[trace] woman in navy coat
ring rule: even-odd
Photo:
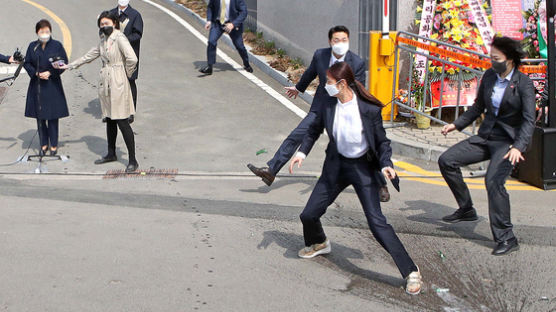
[[[27,95],[25,112],[25,116],[37,119],[38,130],[40,139],[41,149],[40,154],[45,155],[50,144],[50,154],[54,156],[57,152],[58,142],[58,131],[59,119],[65,117],[69,116],[67,104],[61,80],[61,75],[64,70],[54,68],[52,63],[58,60],[62,61],[67,64],[68,60],[66,52],[62,44],[58,41],[51,38],[51,32],[52,28],[50,22],[46,20],[41,20],[36,25],[36,32],[39,40],[31,42],[27,50],[25,59],[24,68],[31,78]]]

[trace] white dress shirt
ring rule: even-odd
[[[358,158],[364,155],[369,149],[365,136],[361,118],[357,98],[354,91],[353,93],[353,99],[345,103],[342,103],[338,100],[335,110],[335,114],[333,128],[333,135],[336,141],[338,152],[345,157],[350,158]]]
[[[331,54],[331,59],[330,57],[329,68],[337,62],[343,62],[345,61],[345,57],[347,53],[340,57],[341,58],[336,58],[336,57],[332,51]]]

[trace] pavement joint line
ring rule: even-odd
[[[218,47],[217,49],[217,55],[230,65],[237,71],[287,108],[301,118],[305,118],[307,113],[298,107],[281,94],[255,76],[255,75],[244,70],[242,66],[236,62]],[[165,7],[150,0],[142,0],[142,1],[155,7],[167,14],[189,31],[205,45],[207,45],[208,38],[207,38],[187,22],[178,15]],[[21,0],[25,2],[30,0]]]
[[[20,0],[31,5],[37,8],[42,11],[55,21],[59,26],[62,32],[64,46],[68,59],[72,58],[71,57],[72,51],[72,40],[71,33],[68,27],[65,22],[52,11],[49,9],[33,1],[29,0]]]

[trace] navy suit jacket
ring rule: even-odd
[[[369,148],[367,155],[372,165],[372,169],[378,172],[385,167],[394,167],[391,160],[392,152],[390,141],[387,137],[382,121],[381,108],[369,103],[363,99],[358,97],[358,104],[364,132]],[[323,168],[323,174],[329,182],[334,183],[337,179],[340,168],[340,156],[333,133],[333,126],[337,101],[331,105],[325,105],[317,113],[317,117],[311,125],[309,130],[302,143],[298,151],[308,155],[316,141],[325,129],[329,135],[329,143],[326,150],[326,156]]]
[[[126,28],[121,30],[127,38],[131,45],[138,59],[139,58],[140,48],[140,41],[142,37],[143,31],[143,22],[141,14],[136,10],[129,5],[122,14],[126,16],[129,20]],[[130,79],[130,80],[134,80],[138,78],[138,65],[136,70]],[[118,7],[115,8],[110,11],[117,17],[119,13]]]
[[[244,0],[227,0],[230,1],[229,20],[234,26],[236,28],[242,29],[242,25],[247,17],[248,13],[247,7]],[[220,19],[220,10],[221,0],[210,0],[207,7],[207,21],[214,23],[218,22]]]
[[[0,62],[5,63],[9,63],[9,56],[5,56],[1,54],[0,55]]]
[[[516,68],[511,78],[510,83],[505,90],[499,109],[498,115],[495,115],[491,99],[497,76],[493,70],[489,69],[485,73],[480,84],[477,96],[472,107],[459,117],[454,123],[457,129],[461,131],[484,113],[485,117],[479,129],[478,134],[479,138],[475,137],[471,140],[487,140],[491,134],[498,134],[501,130],[503,135],[514,141],[512,146],[523,152],[525,152],[530,141],[535,127],[535,90],[532,82],[528,76],[520,72]]]
[[[317,88],[310,110],[312,112],[316,112],[323,103],[331,103],[337,99],[329,96],[325,89],[325,85],[327,80],[326,73],[329,68],[330,61],[332,54],[332,48],[323,48],[316,51],[309,66],[303,74],[296,86],[297,91],[304,92],[313,80],[318,76],[319,78],[319,85]],[[355,76],[355,79],[365,85],[365,62],[356,54],[348,51],[344,60],[351,68]]]

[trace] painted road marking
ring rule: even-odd
[[[72,40],[71,33],[64,21],[60,18],[53,12],[47,8],[41,5],[30,0],[20,0],[27,3],[37,8],[42,11],[55,21],[59,26],[62,32],[63,40],[63,44],[67,54],[69,60],[71,58],[72,50]]]
[[[217,50],[217,55],[221,57],[224,61],[230,65],[241,74],[279,102],[300,117],[303,118],[308,114],[298,107],[281,94],[269,86],[253,74],[245,71],[241,65],[236,62],[219,48]],[[170,10],[160,5],[149,0],[141,0],[159,9],[167,14],[189,31],[205,45],[207,45],[208,39],[182,18]],[[22,0],[27,1],[29,0]]]

